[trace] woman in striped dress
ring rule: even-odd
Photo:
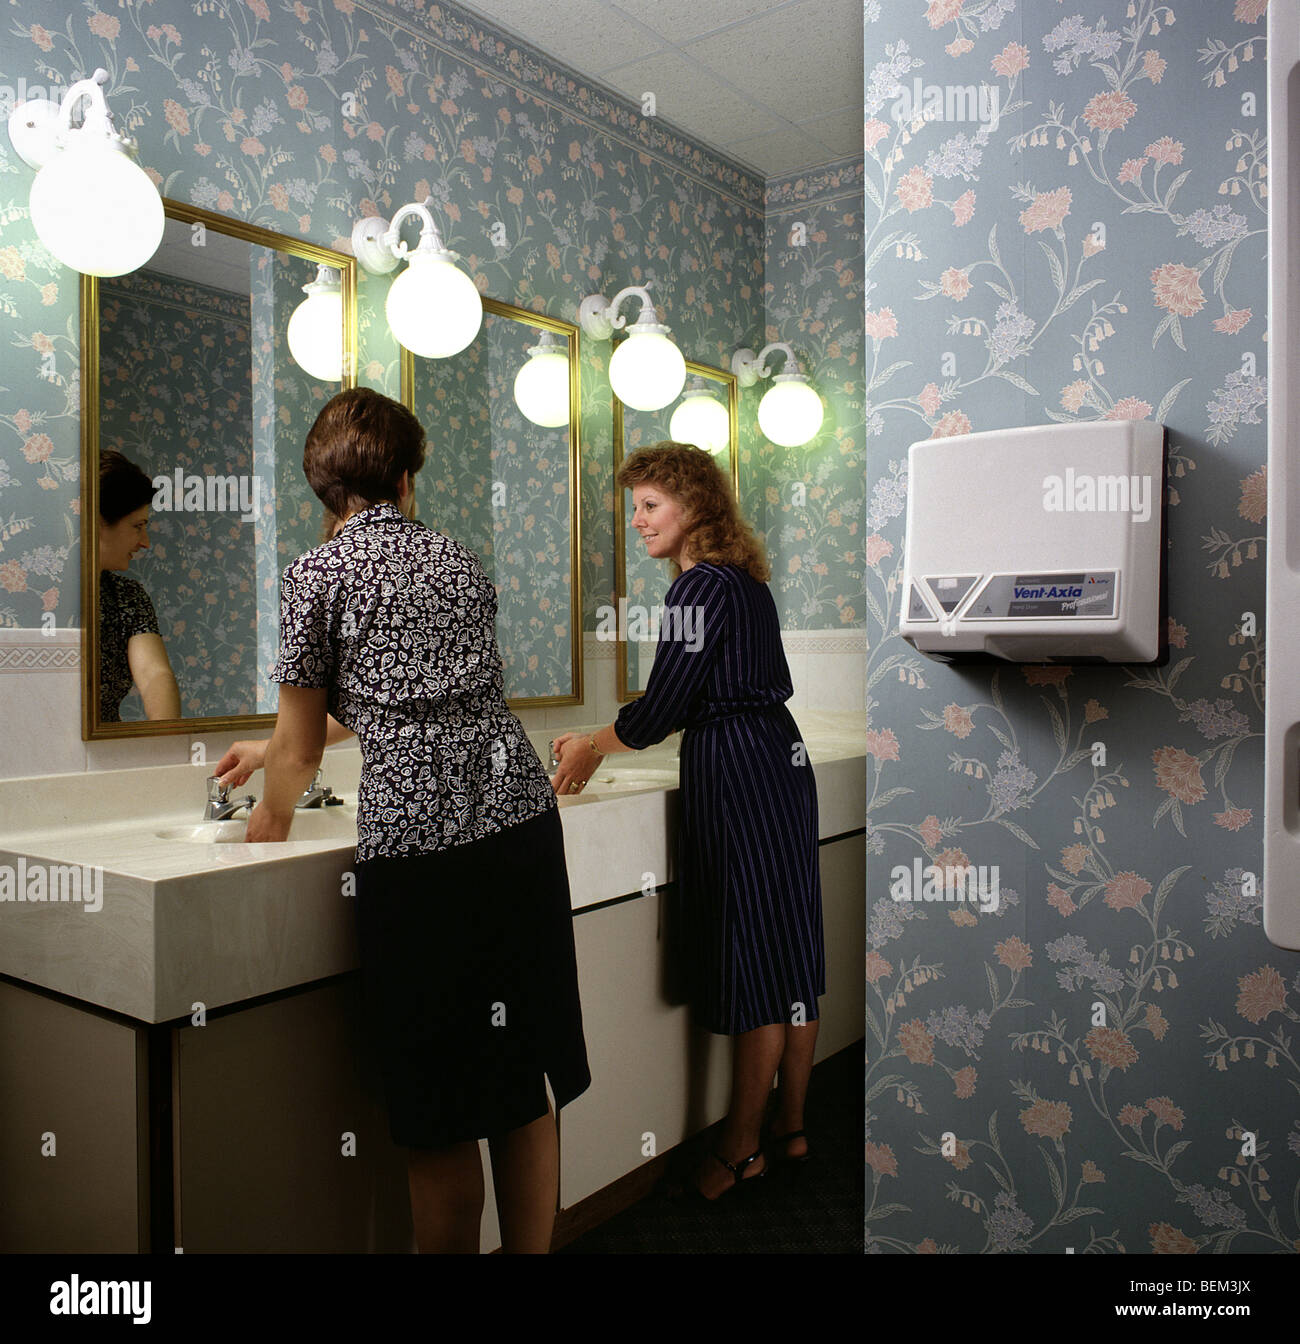
[[[557,792],[579,791],[606,753],[642,749],[681,729],[678,874],[689,949],[686,970],[696,1022],[708,1031],[735,1037],[731,1102],[721,1139],[695,1180],[700,1193],[710,1200],[765,1170],[760,1129],[775,1076],[780,1082],[774,1137],[779,1159],[799,1160],[807,1155],[803,1111],[817,1033],[818,997],[825,992],[816,784],[799,729],[785,705],[793,690],[762,546],[741,517],[728,481],[709,452],[665,441],[635,454],[621,467],[617,484],[634,492],[633,523],[651,556],[670,560],[675,577],[667,592],[655,660],[644,693],[595,735],[564,734],[553,744],[560,766],[552,781]]]

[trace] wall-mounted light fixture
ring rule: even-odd
[[[670,329],[660,322],[647,287],[631,286],[622,290],[609,302],[600,295],[591,295],[583,299],[578,314],[582,330],[593,339],[610,340],[615,329],[626,328],[628,339],[621,343],[610,360],[609,379],[614,393],[624,405],[643,411],[654,411],[664,407],[679,395],[685,382],[685,360],[679,348],[669,337]],[[618,310],[623,300],[634,295],[640,297],[642,305],[638,320],[630,326]]]
[[[393,281],[386,302],[386,315],[393,335],[403,347],[425,358],[445,358],[463,351],[476,337],[482,322],[482,300],[469,274],[455,264],[461,258],[444,246],[430,210],[431,196],[423,202],[405,205],[394,216],[391,224],[375,216],[357,220],[352,231],[353,254],[370,274],[390,273],[404,257],[408,267]],[[423,223],[417,247],[413,251],[398,237],[401,224],[410,215],[419,215]]]
[[[517,373],[514,384],[514,397],[521,412],[532,422],[542,427],[553,428],[568,425],[570,410],[570,376],[567,344],[554,332],[548,330],[543,332],[537,345],[528,350],[529,358]]]
[[[786,356],[784,371],[773,378],[773,385],[763,396],[758,409],[758,422],[765,436],[773,443],[786,447],[802,447],[813,439],[822,425],[824,409],[821,399],[798,369],[798,364],[792,348],[783,341],[767,344],[756,358],[749,348],[741,348],[732,357],[732,369],[742,387],[752,386],[758,379],[771,376],[772,372],[765,362],[770,352],[780,349]]]
[[[8,133],[15,150],[28,165],[38,170],[30,192],[30,219],[39,240],[60,263],[89,276],[111,277],[137,270],[154,255],[163,237],[165,218],[159,190],[134,159],[137,141],[116,131],[101,86],[107,82],[107,72],[100,67],[91,78],[75,82],[58,104],[48,99],[32,99],[16,105],[8,117]],[[73,111],[84,103],[81,125],[72,127]]]
[[[730,447],[730,416],[727,408],[713,396],[704,379],[697,375],[673,414],[670,423],[670,435],[676,442],[691,444],[711,453],[718,453]]]
[[[342,380],[343,360],[343,311],[341,277],[338,270],[323,263],[318,263],[316,278],[301,288],[308,297],[293,312],[287,327],[287,340],[292,357],[310,376],[321,381],[333,383]]]

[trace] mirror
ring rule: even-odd
[[[356,263],[352,257],[166,199],[164,240],[146,267],[118,278],[82,277],[82,493],[83,739],[217,729],[272,721],[278,692],[267,676],[278,652],[279,576],[285,564],[320,541],[323,511],[301,473],[303,441],[322,404],[354,382]],[[132,508],[105,526],[100,489],[101,454],[121,453],[105,486],[109,512]],[[155,490],[141,507],[142,473]]]
[[[428,440],[425,463],[416,478],[416,518],[473,550],[494,583],[498,602],[496,625],[507,700],[512,708],[577,704],[582,700],[580,562],[578,503],[579,424],[578,327],[485,297],[482,325],[473,343],[453,359],[431,361],[402,350],[402,399],[424,426]]]
[[[615,479],[625,457],[642,448],[663,440],[693,443],[714,451],[738,495],[738,383],[733,373],[686,360],[687,378],[682,395],[668,406],[650,413],[627,408],[614,396]],[[668,561],[650,557],[631,523],[634,508],[631,491],[622,488],[615,512],[616,591],[618,618],[618,655],[616,661],[619,701],[635,700],[645,689],[655,653],[662,602],[672,579]],[[684,437],[674,436],[669,426],[685,405],[686,426],[678,425]]]

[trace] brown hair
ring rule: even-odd
[[[653,485],[673,497],[682,508],[684,526],[689,532],[689,556],[696,562],[735,565],[748,571],[753,578],[766,584],[771,575],[764,547],[741,514],[730,482],[713,455],[697,447],[671,441],[661,441],[634,453],[619,468],[615,485],[629,489],[637,485]],[[675,560],[670,564],[674,579],[683,571]]]
[[[105,523],[112,525],[153,501],[155,489],[151,479],[144,471],[116,450],[105,449],[100,452],[99,481],[99,513]]]
[[[418,473],[424,462],[426,434],[411,410],[372,389],[359,387],[339,393],[323,406],[306,438],[302,466],[310,487],[326,507],[339,518],[383,501],[397,503],[399,483],[404,472]]]

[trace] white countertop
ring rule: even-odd
[[[359,748],[347,745],[325,753],[323,779],[345,801],[342,807],[301,814],[288,841],[273,844],[211,843],[161,839],[158,833],[201,823],[206,800],[206,781],[215,762],[199,766],[164,766],[0,781],[0,850],[58,863],[80,865],[151,882],[165,882],[213,869],[250,868],[313,853],[353,850],[355,843],[355,806],[361,763]],[[652,783],[606,792],[603,780],[628,772],[676,769],[676,737],[648,749],[607,755],[584,793],[559,798],[566,839],[615,824],[609,807],[647,793],[673,793],[677,786]],[[863,714],[802,710],[797,718],[814,768],[833,761],[865,757]],[[231,799],[258,792],[259,773],[245,787],[230,790]],[[528,734],[545,763],[548,733]],[[321,830],[320,818],[339,833],[308,839],[301,830]],[[595,731],[597,725],[570,731]]]
[[[345,878],[354,859],[356,790],[361,762],[355,745],[326,752],[323,781],[346,801],[342,807],[302,812],[294,821],[300,837],[274,844],[202,843],[159,836],[160,831],[192,831],[202,821],[212,763],[0,780],[0,865],[73,865],[96,871],[104,899],[100,911],[74,903],[0,899],[0,972],[147,1021],[165,1021],[190,1012],[194,1001],[215,1007],[354,969],[357,964],[351,901]],[[674,880],[676,784],[646,781],[676,770],[676,737],[645,751],[607,755],[583,794],[559,798],[573,907],[576,911]],[[864,826],[866,790],[864,714],[803,709],[796,714],[818,786],[819,834],[823,840]],[[652,772],[631,786],[609,785],[622,772]],[[544,763],[551,731],[528,734]],[[234,795],[259,792],[259,774]]]

